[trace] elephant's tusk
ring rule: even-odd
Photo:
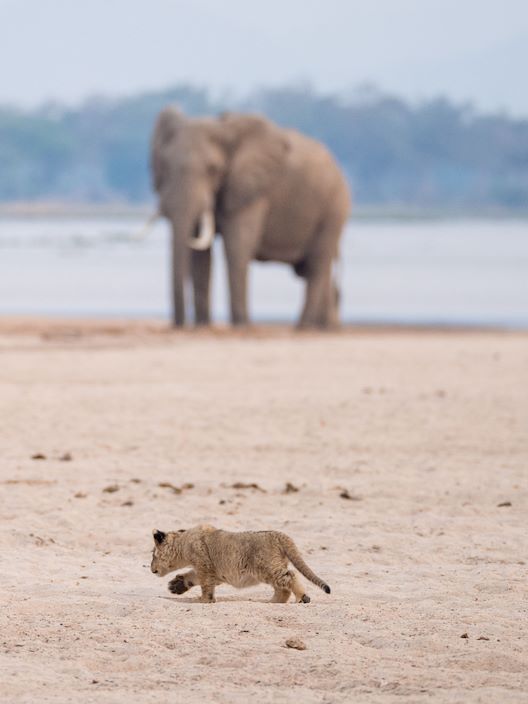
[[[139,231],[135,234],[134,239],[140,240],[144,238],[149,233],[156,221],[160,216],[159,210],[151,214]]]
[[[210,211],[206,211],[200,216],[199,229],[197,237],[190,237],[188,241],[190,248],[200,251],[205,251],[211,247],[215,236],[215,223],[213,213]]]

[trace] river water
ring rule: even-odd
[[[340,273],[342,293],[342,317],[345,322],[444,325],[482,325],[528,328],[528,222],[524,220],[459,220],[353,220],[347,227],[343,241]],[[135,237],[142,224],[138,218],[86,218],[0,219],[0,314],[18,315],[79,316],[169,319],[169,229],[162,221],[141,241]],[[296,321],[302,304],[303,284],[286,265],[252,263],[250,281],[250,308],[253,321]],[[218,321],[228,320],[227,289],[221,241],[215,243],[213,291],[214,318]]]

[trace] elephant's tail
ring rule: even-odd
[[[332,277],[333,289],[335,300],[335,304],[337,307],[340,305],[341,297],[343,274],[343,268],[342,259],[338,256],[333,260],[332,267]]]
[[[281,532],[277,533],[280,544],[286,556],[297,569],[302,574],[309,580],[328,594],[330,594],[331,590],[328,584],[314,573],[304,560],[293,540],[288,536]]]

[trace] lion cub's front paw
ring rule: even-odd
[[[168,583],[168,587],[169,591],[175,594],[181,595],[189,590],[190,586],[186,584],[184,575],[178,575]]]

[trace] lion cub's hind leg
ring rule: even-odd
[[[294,571],[292,574],[292,590],[294,594],[297,603],[310,603],[310,598],[305,592],[303,585],[301,581],[298,577]]]
[[[168,582],[168,588],[172,593],[180,595],[186,592],[194,586],[198,585],[198,578],[194,570],[187,571],[189,572],[178,575]]]
[[[289,600],[291,593],[290,589],[285,589],[278,587],[274,587],[274,594],[271,600],[271,603],[285,603]]]
[[[310,599],[305,593],[302,584],[294,572],[290,570],[277,574],[272,577],[271,583],[274,589],[274,596],[271,602],[278,603],[286,603],[292,591],[297,602],[309,603]]]

